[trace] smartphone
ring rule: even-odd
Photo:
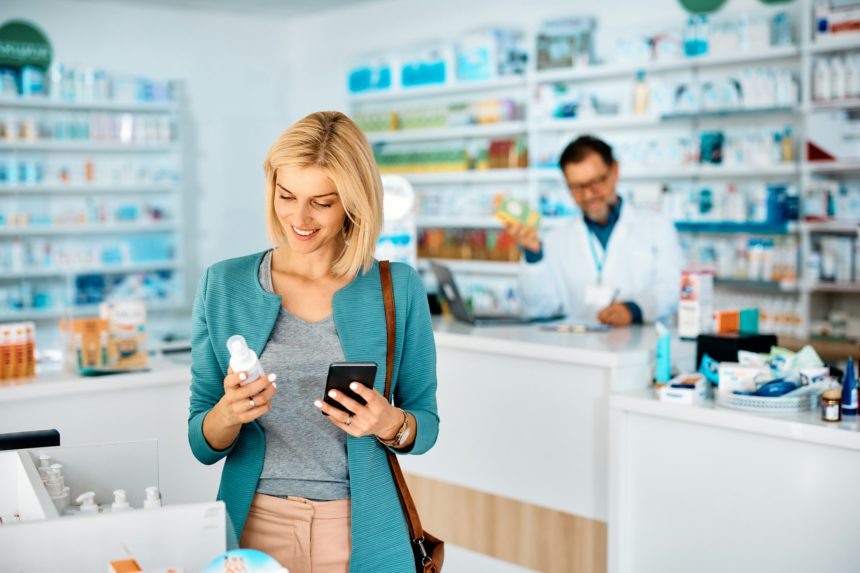
[[[369,388],[373,388],[378,365],[374,362],[336,362],[330,364],[324,395],[324,401],[328,404],[352,415],[353,413],[329,396],[329,391],[333,389],[346,395],[362,405],[366,404],[365,400],[348,388],[354,380]]]

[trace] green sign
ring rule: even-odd
[[[679,2],[688,13],[695,15],[706,15],[715,12],[725,4],[726,0],[679,0]]]
[[[50,65],[52,57],[52,48],[47,36],[37,27],[33,24],[22,20],[12,20],[0,26],[0,66],[20,67],[26,65],[32,65],[47,69]]]

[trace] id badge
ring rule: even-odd
[[[612,289],[606,286],[594,284],[587,287],[585,295],[585,301],[588,306],[598,308],[603,308],[611,304],[613,293]]]

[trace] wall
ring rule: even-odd
[[[287,66],[282,22],[271,18],[241,16],[226,13],[55,0],[4,0],[0,5],[0,22],[19,17],[36,22],[52,40],[55,60],[69,64],[158,78],[185,79],[188,111],[187,129],[183,134],[188,152],[185,192],[188,196],[184,223],[190,226],[187,273],[189,288],[193,293],[201,269],[218,260],[265,248],[262,160],[274,139],[286,126],[284,99],[288,76],[278,72]]]

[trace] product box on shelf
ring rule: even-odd
[[[709,273],[684,271],[682,275],[678,317],[678,334],[681,338],[694,339],[700,334],[710,332],[712,325],[713,301],[713,274]]]
[[[451,46],[444,44],[437,44],[415,49],[408,52],[403,56],[400,65],[400,80],[402,88],[409,88],[445,84],[451,82],[454,76],[454,51]]]
[[[146,320],[146,307],[143,301],[132,300],[101,303],[99,317],[78,318],[61,321],[60,327],[66,339],[66,348],[65,363],[68,370],[88,375],[146,369],[147,365],[146,336],[145,332]]]
[[[35,324],[31,322],[12,323],[0,324],[0,381],[35,377],[35,368],[36,364],[35,351]]]
[[[144,301],[132,300],[101,303],[100,312],[101,317],[107,321],[109,334],[107,351],[108,363],[111,368],[121,370],[145,369],[147,365],[146,332],[146,305]]]
[[[523,34],[515,30],[495,28],[470,32],[456,41],[456,76],[458,81],[476,81],[489,80],[508,75],[525,73],[527,54],[522,44]]]
[[[537,37],[537,70],[586,66],[595,64],[594,49],[596,30],[596,20],[590,17],[553,20],[548,20],[541,23]]]
[[[393,56],[389,55],[367,55],[348,70],[348,89],[350,93],[356,94],[368,92],[389,90],[399,83],[399,69]]]

